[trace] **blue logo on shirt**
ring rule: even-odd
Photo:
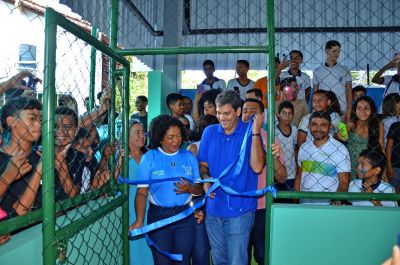
[[[182,167],[184,170],[187,176],[188,175],[190,176],[193,175],[193,171],[191,166],[182,165]]]

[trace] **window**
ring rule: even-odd
[[[36,55],[36,46],[27,44],[20,44],[19,47],[19,52],[18,69],[35,70],[36,70],[37,66]]]

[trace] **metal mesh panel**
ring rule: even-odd
[[[55,237],[44,243],[44,251],[54,252],[58,263],[79,264],[121,264],[123,259],[123,213],[122,206],[126,201],[123,191],[115,183],[114,177],[120,175],[122,162],[116,150],[122,148],[122,98],[121,90],[123,85],[122,76],[116,78],[116,91],[111,91],[109,83],[109,56],[97,50],[62,27],[57,27],[56,36],[46,36],[47,40],[52,38],[56,41],[55,72],[55,100],[56,109],[51,110],[55,120],[45,120],[43,124],[54,123],[54,141],[55,157],[50,157],[47,152],[42,153],[42,141],[48,134],[47,127],[42,126],[42,99],[50,102],[49,98],[45,98],[48,87],[41,83],[44,78],[43,71],[52,71],[45,68],[44,53],[44,11],[45,5],[39,1],[22,1],[15,5],[7,1],[0,1],[2,15],[1,24],[5,25],[15,22],[15,34],[6,41],[6,47],[0,56],[2,64],[1,72],[6,81],[1,83],[4,105],[2,109],[3,122],[2,163],[2,174],[0,187],[1,219],[21,220],[21,216],[26,215],[35,216],[33,220],[27,220],[26,224],[19,222],[16,228],[24,230],[27,225],[42,221],[41,216],[30,214],[32,210],[42,211],[42,183],[42,176],[54,170],[54,186],[55,200],[51,203],[56,209]],[[90,34],[91,25],[62,5],[55,4],[53,7],[78,26],[80,30]],[[117,111],[120,115],[114,120],[110,119],[112,95],[116,99]],[[103,33],[98,32],[92,36],[108,46],[108,39]],[[42,168],[42,159],[50,160],[54,159],[54,168]],[[111,144],[111,138],[119,138],[121,144],[117,147],[115,143]],[[114,136],[110,137],[109,127],[116,126]],[[2,235],[1,244],[10,239],[9,235]],[[44,222],[44,231],[52,225]],[[115,172],[110,161],[115,159]],[[117,70],[122,69],[122,64],[117,63]],[[43,192],[43,198],[47,196],[48,192]],[[46,264],[55,262],[46,260]],[[19,31],[23,37],[18,37]]]
[[[79,231],[74,236],[69,239],[66,245],[66,255],[68,258],[64,264],[121,264],[123,253],[121,233],[122,223],[120,217],[121,213],[120,208],[115,211],[99,219],[95,224],[91,225],[86,228]],[[87,209],[84,212],[88,213],[100,207],[106,200],[111,201],[107,199],[104,201],[100,200],[100,202],[92,203],[92,208]],[[69,217],[69,219],[76,219],[73,217]]]
[[[334,91],[337,98],[326,94],[327,105],[343,104],[332,111],[337,114],[329,115],[334,122],[331,137],[346,140],[337,122],[343,122],[347,125],[348,140],[347,147],[335,142],[329,152],[318,146],[300,147],[300,155],[288,165],[287,161],[297,155],[296,142],[300,145],[296,135],[290,143],[281,142],[287,174],[291,179],[297,174],[298,183],[281,183],[281,190],[317,191],[347,191],[371,193],[378,190],[371,185],[363,186],[358,178],[365,178],[365,169],[359,159],[360,152],[366,148],[384,150],[381,139],[389,130],[389,125],[382,133],[382,118],[377,114],[382,101],[383,85],[399,81],[390,77],[396,73],[396,62],[400,30],[398,23],[400,6],[399,2],[386,0],[376,1],[300,1],[275,1],[276,55],[280,61],[277,69],[268,69],[283,72],[277,75],[282,82],[287,76],[293,76],[288,70],[295,71],[295,55],[289,51],[296,50],[302,51],[303,57],[298,63],[302,71],[310,76],[310,80],[306,82],[297,78],[298,86],[277,82],[276,101],[290,100],[289,91],[299,89],[298,98],[318,111],[317,103],[312,103],[313,98],[322,93],[312,93],[316,88]],[[72,112],[58,114],[56,122],[56,143],[66,140],[72,127],[86,127],[77,139],[57,157],[56,191],[61,194],[59,200],[70,199],[81,193],[90,195],[92,190],[99,193],[90,202],[78,207],[62,204],[55,230],[64,233],[57,245],[59,258],[65,253],[69,264],[120,263],[122,239],[121,232],[122,220],[116,215],[108,214],[96,222],[96,226],[89,225],[74,236],[64,231],[75,221],[84,220],[104,206],[102,196],[107,196],[111,203],[119,198],[106,182],[114,176],[106,162],[91,172],[90,153],[95,153],[93,142],[98,136],[99,154],[109,141],[107,126],[115,121],[104,122],[99,116],[107,117],[110,101],[108,64],[111,59],[106,55],[98,52],[91,63],[91,46],[59,27],[57,31],[56,79],[57,103],[73,109],[78,114],[78,125],[74,125]],[[168,1],[122,0],[119,5],[118,16],[118,48],[136,48],[232,46],[266,46],[267,34],[265,28],[267,22],[265,1],[222,1]],[[43,12],[45,5],[36,1],[21,1],[19,6],[15,6],[13,1],[0,1],[1,17],[11,14],[19,17],[14,19],[15,31],[11,34],[10,20],[1,19],[1,33],[6,36],[15,36],[9,40],[11,49],[2,49],[0,57],[2,61],[0,78],[14,76],[17,68],[30,68],[38,78],[43,79],[43,33],[44,25]],[[108,44],[110,39],[106,36],[110,29],[111,7],[109,1],[84,1],[66,0],[60,2],[69,6],[71,10],[61,6],[56,7],[88,33],[93,25],[98,31],[95,37]],[[250,61],[250,69],[264,70],[267,63],[267,56],[258,54],[196,54],[195,50],[193,55],[178,55],[172,65],[180,70],[200,70],[205,59],[213,59],[218,69],[234,70],[238,58]],[[6,213],[10,217],[41,207],[34,202],[38,196],[40,184],[35,174],[40,172],[38,165],[32,172],[33,177],[29,180],[17,175],[11,175],[11,179],[17,179],[28,195],[12,190],[9,182],[3,180],[2,184],[12,201]],[[169,57],[158,55],[131,58],[134,72],[149,68],[167,70]],[[130,114],[136,111],[134,102],[137,95],[146,95],[145,86],[146,74],[135,73],[131,81],[131,86],[136,88],[130,98]],[[368,87],[367,93],[379,107],[375,110],[366,98],[353,105],[350,88],[359,84],[366,86],[380,86],[376,88]],[[306,115],[303,122],[299,119],[297,124],[304,137],[318,136],[325,125],[311,124]],[[37,114],[30,123],[22,123],[24,131],[18,137],[25,140],[32,135],[33,124],[41,118]],[[22,169],[27,163],[26,156],[17,161],[18,153],[10,151],[15,158],[3,167]],[[89,97],[89,86],[94,83],[94,93],[103,92],[97,107],[95,98],[89,100],[94,106],[88,108],[84,98]],[[392,167],[382,173],[382,180],[395,184],[396,168],[395,159]],[[357,108],[360,102],[368,103],[372,114],[367,118],[368,126]],[[340,56],[330,54],[332,47],[324,48],[328,40],[337,40],[341,45]],[[36,90],[26,89],[24,95],[42,98],[43,86],[38,82]],[[117,79],[116,110],[121,116],[121,85]],[[397,151],[395,127],[389,139],[392,153]],[[68,174],[60,177],[62,170],[76,171],[75,175]],[[19,112],[14,120],[23,121],[25,113]],[[21,78],[15,76],[13,86],[21,85]],[[99,187],[109,187],[108,192],[96,191]],[[380,192],[394,192],[389,185]],[[399,114],[395,111],[387,116],[395,119]],[[115,137],[119,137],[118,116]],[[91,133],[96,126],[99,130],[98,135]],[[302,176],[296,170],[296,164],[300,165]],[[93,70],[89,67],[93,61],[97,67]],[[74,170],[68,164],[67,159],[73,162]],[[2,205],[8,202],[2,194]],[[295,103],[295,113],[299,110],[299,104]],[[96,115],[87,115],[87,111],[94,111]],[[341,65],[340,72],[332,72]],[[90,72],[94,73],[94,79],[90,80]],[[115,150],[110,150],[109,155],[114,156]],[[40,142],[31,145],[39,148]],[[306,91],[309,86],[310,100]],[[276,127],[276,134],[282,128]],[[364,154],[363,158],[373,160]],[[93,180],[99,180],[92,187]],[[61,116],[68,116],[67,121]]]

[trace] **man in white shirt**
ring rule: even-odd
[[[247,77],[247,74],[250,68],[249,63],[247,60],[238,60],[236,64],[236,72],[239,78],[235,78],[228,81],[227,88],[229,90],[233,90],[239,94],[242,100],[246,99],[246,92],[250,89],[254,88],[255,82],[251,80]]]
[[[203,86],[204,90],[204,91],[198,91],[202,93],[204,93],[202,92],[212,89],[224,90],[226,87],[225,81],[214,76],[215,68],[214,62],[211,60],[205,60],[203,63],[203,71],[206,76],[206,77],[199,86]]]
[[[289,67],[288,71],[285,71],[281,72],[279,76],[281,80],[291,77],[295,78],[299,86],[299,89],[297,97],[298,99],[302,99],[309,103],[310,97],[311,86],[311,82],[310,78],[308,74],[300,70],[300,65],[302,64],[303,60],[303,55],[301,51],[296,50],[292,50],[289,54],[290,56]]]
[[[329,91],[333,91],[336,95],[338,97],[342,113],[345,113],[344,119],[345,121],[349,120],[351,114],[352,102],[352,79],[349,70],[337,62],[340,54],[341,44],[335,40],[331,40],[326,43],[325,50],[327,55],[326,62],[315,70],[313,76],[313,82],[314,90],[323,89]]]
[[[329,114],[325,112],[315,112],[311,115],[309,123],[310,131],[314,140],[305,142],[300,148],[298,155],[298,171],[295,180],[295,191],[328,192],[347,192],[349,187],[351,166],[349,153],[345,146],[328,134],[331,127],[331,118]],[[331,204],[339,205],[342,203],[337,201],[303,199],[301,203],[326,205]]]

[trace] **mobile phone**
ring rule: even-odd
[[[31,75],[27,76],[29,77],[24,78],[21,82],[21,84],[26,86],[33,90],[36,90],[36,85],[38,81],[38,79]]]
[[[343,138],[347,140],[348,138],[348,134],[346,124],[342,122],[339,122],[337,126],[338,128],[338,132]]]
[[[284,59],[282,59],[286,61],[286,66],[289,66],[290,64],[290,58],[288,58],[288,55],[284,54],[283,55]]]
[[[36,90],[37,79],[32,76],[29,76],[27,86],[31,88],[32,90]]]
[[[201,94],[205,92],[205,88],[204,84],[200,84],[198,85],[197,86],[197,94]]]

